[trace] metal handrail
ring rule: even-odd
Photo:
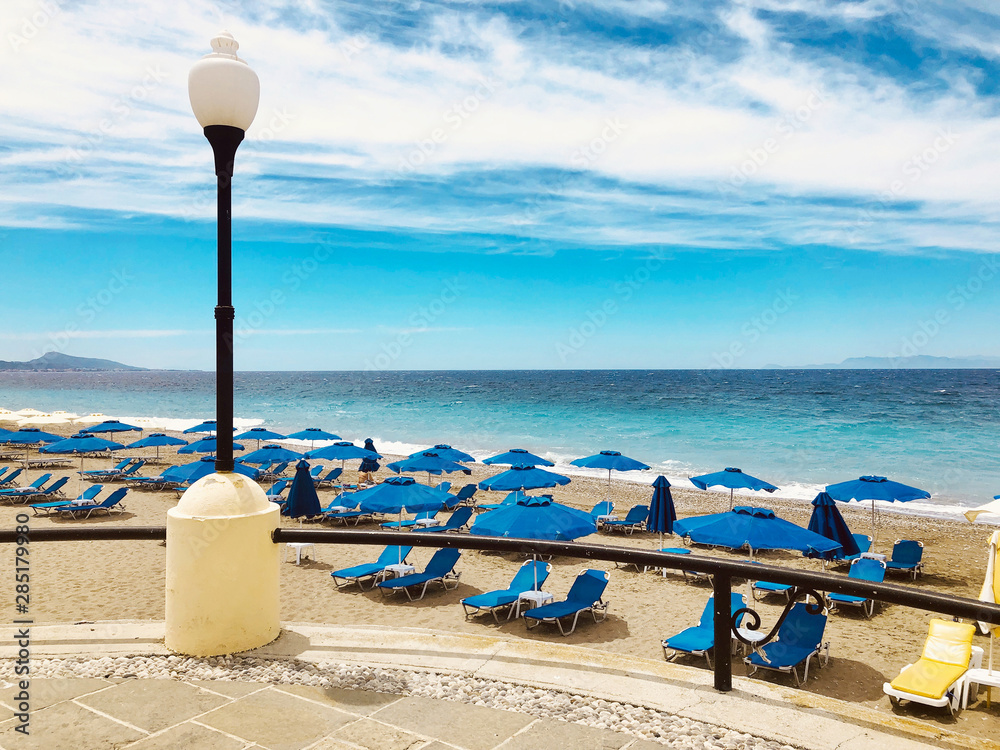
[[[864,597],[941,614],[1000,625],[1000,605],[918,589],[908,586],[851,579],[846,576],[702,556],[572,542],[560,542],[452,534],[435,534],[415,532],[277,528],[271,536],[275,543],[398,545],[438,548],[454,548],[558,556],[693,571],[712,575],[716,606],[714,623],[716,643],[727,642],[734,631],[729,605],[733,579],[761,580],[794,586],[798,595],[825,591]],[[98,540],[165,540],[167,528],[161,527],[108,527],[31,529],[30,542]],[[728,692],[732,686],[731,662],[727,659],[714,659],[715,689]],[[13,530],[1,530],[0,544],[16,542],[18,534]],[[786,613],[796,598],[794,594],[786,607]]]

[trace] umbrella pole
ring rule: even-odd
[[[875,552],[877,537],[876,515],[875,502],[874,497],[871,502],[872,502],[871,512],[872,542],[872,547],[871,551]]]
[[[730,511],[732,511],[734,507],[734,490],[735,489],[731,488],[731,494]],[[752,558],[752,552],[751,554],[751,560]]]

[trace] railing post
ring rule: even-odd
[[[732,622],[731,603],[731,576],[725,574],[717,573],[713,576],[714,618],[714,684],[715,689],[721,692],[729,692],[732,688],[732,676],[731,653],[732,643],[731,626]]]

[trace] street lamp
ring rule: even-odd
[[[213,51],[193,66],[188,77],[189,97],[193,111],[213,149],[218,188],[218,241],[218,303],[216,307],[217,433],[216,472],[233,472],[233,332],[235,313],[232,300],[231,186],[235,154],[255,116],[259,101],[259,79],[247,63],[236,55],[240,46],[229,32],[223,31],[211,40]]]

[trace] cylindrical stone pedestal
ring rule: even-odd
[[[193,656],[223,655],[263,646],[279,636],[279,545],[272,542],[271,534],[279,524],[279,508],[267,500],[263,489],[247,477],[233,473],[209,475],[199,480],[184,493],[177,506],[168,510],[166,560],[166,647],[172,651]]]

